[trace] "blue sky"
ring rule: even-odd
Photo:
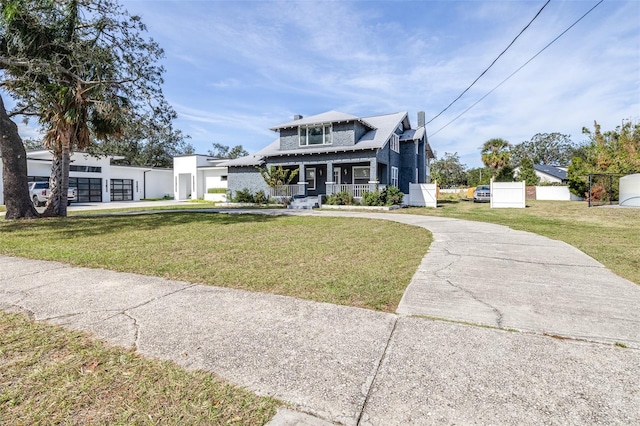
[[[429,121],[463,91],[493,60],[540,9],[545,1],[187,1],[127,0],[121,2],[130,13],[140,15],[151,36],[165,49],[165,96],[179,114],[175,126],[190,136],[197,153],[206,153],[214,142],[232,146],[240,144],[253,153],[276,139],[270,127],[291,120],[294,113],[308,116],[332,110],[363,116],[406,111],[415,127],[417,111],[424,110]],[[598,2],[594,1],[553,1],[512,47],[476,85],[448,111],[427,126],[430,143],[440,158],[445,152],[457,152],[468,167],[480,166],[479,148],[485,140],[499,136],[516,145],[540,132],[559,132],[570,134],[575,142],[583,141],[582,126],[592,127],[595,119],[606,129],[613,129],[624,119],[640,119],[640,1],[605,1],[559,40],[488,97],[443,130],[438,130],[502,81]]]

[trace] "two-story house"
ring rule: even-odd
[[[253,192],[261,190],[272,195],[303,195],[312,196],[347,191],[358,197],[365,191],[379,189],[387,185],[396,186],[405,193],[409,193],[409,183],[428,183],[430,179],[429,165],[434,156],[428,142],[425,127],[424,112],[418,112],[418,128],[413,130],[406,112],[367,117],[359,117],[334,111],[307,117],[295,116],[293,120],[270,128],[280,136],[272,143],[255,154],[219,164],[228,167],[228,189],[233,193],[246,188]],[[298,174],[288,187],[268,188],[257,167],[281,166],[288,169],[298,169]]]

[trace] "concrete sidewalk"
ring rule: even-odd
[[[431,229],[435,239],[402,299],[396,315],[271,295],[205,286],[109,271],[70,267],[57,263],[0,256],[0,309],[24,312],[35,318],[71,328],[87,330],[112,343],[136,349],[140,354],[172,360],[185,367],[208,370],[263,395],[271,395],[291,403],[297,412],[283,411],[270,423],[275,425],[296,424],[398,425],[415,424],[640,424],[640,286],[618,277],[581,252],[561,242],[495,225],[441,218],[396,214],[313,211],[300,214],[362,217],[393,220]],[[278,210],[272,214],[299,214]]]

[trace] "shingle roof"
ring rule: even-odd
[[[372,128],[376,128],[361,118],[348,114],[335,111],[329,111],[327,112],[295,120],[270,128],[270,130],[276,131],[287,128],[297,127],[303,125],[324,124],[341,122],[358,121],[367,127]]]
[[[425,129],[426,128],[423,127],[416,129],[410,129],[405,131],[400,137],[400,141],[421,140],[424,135]]]
[[[567,179],[567,175],[566,171],[559,168],[559,167],[548,165],[534,165],[534,169],[540,172],[564,181]]]

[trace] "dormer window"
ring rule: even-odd
[[[332,144],[332,126],[329,124],[325,125],[321,125],[299,126],[299,146],[322,145],[328,145]]]

